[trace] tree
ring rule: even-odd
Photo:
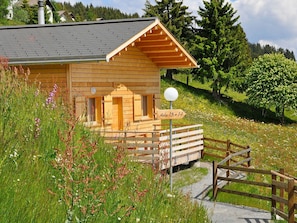
[[[6,17],[8,13],[8,9],[7,9],[10,3],[10,0],[0,0],[0,19],[2,19],[6,18]]]
[[[14,6],[13,9],[14,13],[13,16],[13,20],[16,21],[21,22],[27,24],[29,21],[29,17],[28,13],[25,9],[20,6]]]
[[[249,46],[251,50],[251,54],[253,59],[259,57],[257,56],[263,55],[269,53],[279,53],[284,54],[286,58],[296,60],[295,57],[294,52],[292,51],[287,50],[289,49],[284,50],[283,48],[279,48],[277,49],[273,46],[269,46],[271,45],[267,44],[263,46],[259,43],[254,44],[250,43],[249,42]]]
[[[199,7],[198,13],[201,18],[196,21],[199,28],[197,29],[195,37],[192,44],[192,52],[201,68],[192,71],[197,79],[212,81],[212,90],[214,97],[218,98],[220,95],[221,87],[230,85],[230,80],[235,79],[237,75],[245,70],[251,60],[247,39],[243,30],[238,22],[239,16],[235,16],[236,14],[230,3],[225,3],[224,0],[212,0],[208,1],[203,1],[205,8]]]
[[[158,17],[160,20],[170,31],[185,47],[193,34],[193,30],[192,23],[193,25],[194,16],[191,16],[191,12],[187,12],[188,7],[183,5],[183,1],[169,0],[155,0],[156,5],[152,5],[148,0],[146,0],[145,7],[144,12],[145,10],[145,16],[148,17],[152,16],[154,17]],[[166,75],[167,78],[172,79],[173,70],[167,70]]]
[[[297,109],[297,64],[292,60],[287,58],[282,54],[267,54],[257,58],[253,63],[248,72],[247,80],[248,88],[246,92],[248,99],[248,103],[257,107],[266,109],[275,108],[276,115],[280,117],[281,123],[284,123],[284,113],[285,109]]]

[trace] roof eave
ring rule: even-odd
[[[79,63],[86,62],[105,61],[105,57],[99,57],[93,58],[93,57],[91,58],[78,58],[52,59],[42,59],[42,60],[34,58],[26,58],[26,60],[21,60],[23,59],[18,60],[8,61],[8,64],[11,65],[32,65],[57,64],[62,64]]]
[[[128,47],[128,46],[132,44],[143,35],[150,30],[159,23],[159,20],[156,18],[151,24],[141,31],[136,35],[127,41],[122,44],[118,47],[106,55],[106,61],[109,62],[111,58],[118,54],[123,50]]]
[[[197,68],[198,66],[197,62],[190,54],[175,38],[166,28],[160,21],[157,17],[151,24],[141,31],[136,35],[106,55],[106,61],[109,62],[114,56],[119,55],[121,51],[126,50],[128,46],[132,45],[143,37],[147,32],[151,31],[154,27],[159,26],[174,43],[178,48],[185,56],[189,62],[187,65],[181,65],[177,63],[176,65],[158,66],[158,64],[156,64],[158,67],[163,68],[169,69],[186,68]]]

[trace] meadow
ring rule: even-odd
[[[223,140],[229,139],[233,142],[242,145],[249,145],[252,149],[251,155],[252,159],[251,165],[257,169],[274,170],[278,170],[284,168],[285,172],[297,177],[297,166],[296,162],[297,158],[297,117],[295,111],[286,111],[286,122],[283,126],[275,115],[273,109],[266,111],[266,116],[264,117],[261,109],[249,106],[245,101],[246,95],[229,90],[223,89],[221,101],[213,99],[209,83],[202,84],[194,80],[189,80],[187,86],[187,75],[178,74],[174,78],[175,80],[170,82],[166,81],[162,81],[162,92],[168,87],[172,86],[179,90],[179,98],[173,103],[173,108],[181,108],[187,113],[184,120],[175,120],[173,124],[203,124],[203,128],[205,137]],[[230,203],[251,206],[270,210],[270,202],[262,202],[257,199],[252,199],[224,193],[219,193],[217,200]],[[245,185],[232,184],[228,187],[234,188],[240,191],[249,191],[262,194],[270,193],[254,187],[249,187]],[[255,176],[251,175],[248,179],[255,179],[268,182],[271,180],[259,175]],[[162,104],[164,108],[170,105],[164,100]]]
[[[102,140],[80,124],[71,113],[72,109],[66,104],[59,100],[59,86],[55,85],[50,93],[41,92],[38,82],[34,83],[28,83],[29,71],[8,67],[3,60],[0,69],[0,170],[0,222],[108,222],[204,222],[210,222],[205,209],[198,204],[192,203],[189,198],[176,191],[170,194],[168,178],[161,175],[150,167],[128,161],[124,150],[117,150],[105,144]]]

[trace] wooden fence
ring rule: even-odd
[[[169,154],[170,156],[170,130],[160,130],[158,131],[147,131],[143,132],[135,131],[105,131],[100,133],[104,138],[106,143],[109,143],[117,147],[125,148],[131,159],[141,162],[151,164],[156,168],[160,170],[169,169],[170,165]],[[172,166],[176,166],[181,164],[185,164],[200,159],[203,148],[203,132],[202,125],[192,125],[188,126],[184,126],[175,128],[172,129]]]
[[[224,165],[218,163],[213,160],[213,198],[216,199],[218,192],[222,192],[264,200],[271,202],[271,213],[274,219],[276,215],[281,217],[285,220],[290,223],[296,223],[297,218],[297,180],[293,177],[285,174],[283,170],[278,172],[274,171],[232,166]],[[227,182],[233,182],[260,187],[269,188],[271,192],[269,196],[260,195],[241,191],[226,189],[219,185],[219,180],[223,186]],[[219,176],[219,169],[222,169],[230,171],[235,171],[247,174],[255,173],[263,175],[270,176],[271,180],[271,183],[259,181],[253,181],[244,179],[240,179],[236,178],[236,174],[227,176]]]
[[[208,138],[204,138],[204,147],[203,156],[208,156],[221,161],[219,162],[213,161],[213,198],[216,199],[218,192],[223,192],[237,195],[250,197],[271,202],[271,213],[272,217],[279,216],[290,223],[297,223],[297,179],[285,173],[284,170],[276,171],[250,168],[251,166],[251,148],[248,146],[242,146],[234,143],[229,140],[225,141]],[[264,195],[229,189],[223,187],[230,182],[239,183],[246,185],[251,185],[257,187],[265,188],[270,191],[269,195]],[[271,182],[267,182],[252,180],[248,180],[245,178],[238,178],[243,175],[245,176],[248,174],[258,174],[271,179]]]
[[[228,166],[241,166],[250,167],[251,165],[251,161],[252,159],[250,155],[252,149],[248,146],[244,146],[234,143],[229,140],[226,141],[209,138],[205,137],[204,140],[204,149],[202,154],[203,158],[205,156],[209,156],[217,159],[222,160],[221,163],[225,163],[226,162]]]

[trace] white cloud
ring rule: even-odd
[[[251,42],[264,42],[297,52],[296,50],[297,26],[296,14],[297,8],[297,1],[295,0],[235,0],[232,4],[237,11],[240,16],[240,20],[243,28],[247,35],[248,40]]]

